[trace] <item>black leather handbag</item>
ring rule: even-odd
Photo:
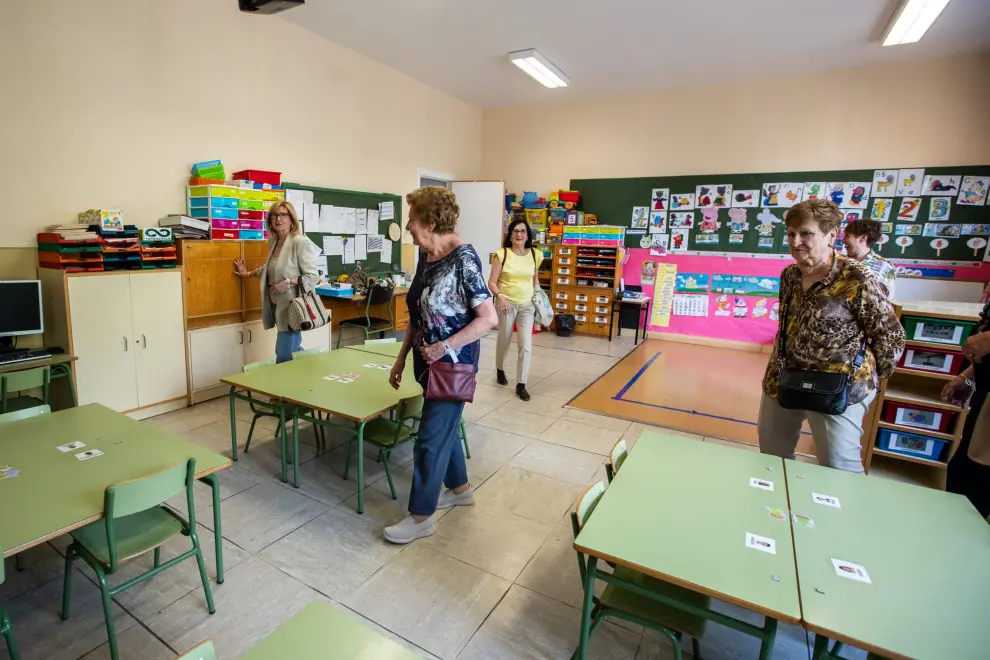
[[[848,407],[848,386],[853,376],[848,374],[786,368],[782,367],[779,378],[777,401],[782,408],[804,410],[831,415],[841,415]],[[862,346],[852,364],[853,368],[852,373],[856,372],[865,359],[866,345],[865,339]],[[786,340],[782,316],[781,321],[781,341],[780,358],[783,362],[786,358]]]

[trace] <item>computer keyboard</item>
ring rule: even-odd
[[[23,350],[17,350],[0,353],[0,365],[35,360],[47,359],[51,357],[51,354],[44,350],[36,349],[27,349]]]

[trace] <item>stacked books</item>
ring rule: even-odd
[[[174,238],[191,239],[209,239],[210,224],[209,221],[199,220],[186,215],[178,214],[173,214],[158,220],[158,226],[171,228]]]

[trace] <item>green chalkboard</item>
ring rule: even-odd
[[[394,205],[395,217],[389,221],[380,221],[378,232],[388,238],[387,228],[393,221],[402,226],[401,217],[404,199],[400,196],[386,193],[370,193],[311,186],[295,183],[285,182],[282,187],[288,190],[312,191],[314,203],[351,208],[363,208],[377,211],[381,202],[391,201]],[[363,269],[367,273],[392,272],[392,264],[400,265],[401,257],[401,241],[392,241],[392,255],[382,260],[380,253],[368,252],[368,258],[360,262]],[[345,272],[354,272],[356,264],[343,265],[341,256],[327,256],[328,276],[335,276]],[[331,234],[310,230],[307,226],[306,235],[318,245],[322,247],[323,237]]]
[[[748,174],[728,174],[607,179],[572,179],[569,188],[581,192],[581,206],[585,212],[596,214],[601,224],[631,227],[634,207],[651,207],[653,189],[669,189],[671,197],[684,193],[696,193],[699,186],[711,187],[710,194],[716,196],[718,186],[732,185],[733,197],[738,191],[755,190],[758,198],[764,184],[791,182],[803,184],[810,182],[873,182],[874,170],[787,172]],[[930,245],[935,236],[911,235],[912,244],[908,246],[895,245],[897,225],[920,225],[923,231],[929,220],[931,199],[938,195],[919,195],[922,201],[915,220],[898,220],[903,197],[882,198],[892,202],[888,242],[880,247],[880,254],[892,258],[955,261],[982,260],[986,247],[974,248],[967,245],[968,240],[975,238],[990,240],[986,234],[961,235],[957,238],[947,238],[949,245],[938,251]],[[759,234],[757,216],[767,210],[781,220],[787,208],[746,208],[749,229],[742,232],[742,243],[729,243],[731,234],[729,208],[721,208],[718,212],[718,243],[700,243],[702,210],[694,210],[694,228],[690,229],[688,250],[700,252],[767,254],[787,254],[784,222],[775,223],[772,235],[772,246],[761,246]],[[958,204],[959,189],[944,192],[945,197],[951,197],[950,216],[944,225],[961,225],[990,224],[990,206],[967,206]],[[952,175],[960,178],[973,175],[990,178],[990,166],[924,168],[926,173],[941,177]],[[640,247],[641,235],[626,233],[627,247]],[[875,197],[870,197],[862,210],[865,217],[869,217]],[[822,190],[823,196],[827,197],[828,190]]]

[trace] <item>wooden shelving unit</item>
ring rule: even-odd
[[[617,246],[600,246],[565,244],[554,246],[553,253],[551,295],[551,301],[555,313],[572,314],[576,319],[575,333],[606,337],[610,334],[612,318],[611,307],[618,284],[619,271],[618,262],[620,251]]]
[[[902,367],[897,367],[890,379],[881,383],[866,429],[864,465],[866,471],[910,483],[944,490],[947,463],[958,447],[965,424],[967,409],[941,401],[941,390],[955,375]],[[982,305],[975,303],[913,302],[895,306],[895,314],[903,321],[903,317],[921,317],[954,321],[977,322]],[[879,433],[883,429],[900,431],[949,442],[938,460],[904,454],[880,448],[877,444]],[[941,432],[884,421],[884,404],[891,403],[920,406],[952,414],[954,418],[945,432]],[[906,349],[933,349],[961,355],[960,347],[954,345],[907,339]]]

